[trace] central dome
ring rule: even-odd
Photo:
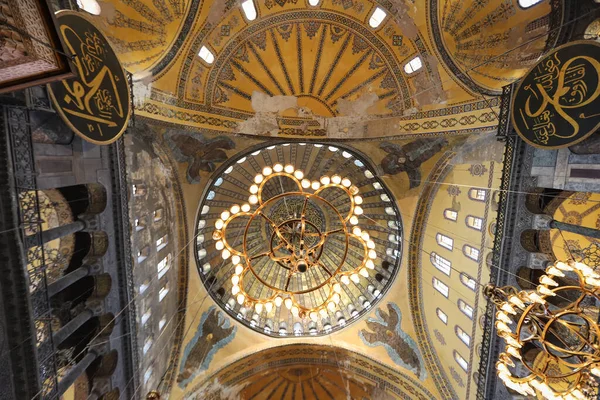
[[[272,336],[301,336],[325,334],[341,328],[357,318],[380,298],[393,279],[399,266],[401,247],[401,227],[399,213],[387,190],[361,158],[350,151],[320,144],[288,143],[257,150],[226,165],[210,185],[201,205],[197,227],[196,255],[200,272],[206,289],[227,312],[254,330]]]

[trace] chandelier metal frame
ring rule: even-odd
[[[374,269],[374,261],[377,257],[374,241],[370,237],[368,233],[355,226],[359,222],[358,217],[363,214],[362,199],[358,194],[360,190],[348,179],[337,175],[321,177],[319,181],[311,181],[305,178],[303,172],[291,165],[276,164],[271,167],[266,167],[254,179],[255,184],[249,187],[248,203],[241,205],[234,205],[228,210],[222,212],[221,218],[216,220],[213,237],[224,261],[230,258],[235,267],[232,277],[232,292],[238,303],[248,308],[253,306],[258,314],[264,308],[269,312],[274,307],[280,307],[283,303],[293,315],[302,318],[309,316],[314,322],[319,318],[319,312],[326,314],[325,307],[334,312],[339,302],[342,289],[341,284],[358,283],[361,276],[369,277],[369,269]],[[252,222],[263,218],[273,231],[269,242],[269,251],[251,256],[247,251],[248,235]],[[263,211],[271,204],[287,197],[304,198],[301,215],[275,223]],[[330,231],[323,232],[306,218],[306,209],[309,201],[322,203],[332,210],[341,227]],[[283,288],[264,280],[253,266],[253,261],[263,257],[268,257],[288,271],[287,282]],[[320,260],[328,236],[343,233],[345,246],[344,255],[333,272]],[[289,284],[294,275],[304,273],[312,268],[318,268],[327,272],[328,278],[319,284],[300,290],[289,290]],[[291,179],[299,190],[278,194],[264,201],[263,194],[266,183],[277,177]],[[239,217],[248,217],[242,240],[242,249],[236,249],[226,239],[228,226]],[[350,205],[349,211],[343,214],[328,200],[320,196],[321,192],[334,188],[340,190],[349,197]],[[350,270],[343,270],[351,239],[359,243],[363,250],[363,258],[361,264]],[[244,288],[244,280],[250,274],[272,291],[272,295],[263,298],[253,297]],[[296,296],[311,292],[326,287],[328,295],[321,304],[308,307],[297,301]],[[289,236],[294,227],[299,228],[299,236],[296,231],[294,239]]]
[[[536,290],[519,290],[510,286],[499,288],[489,284],[483,291],[494,303],[497,309],[495,324],[498,336],[505,340],[506,345],[496,364],[498,376],[506,386],[524,395],[536,396],[538,391],[546,399],[584,400],[595,394],[598,384],[593,376],[600,376],[600,328],[597,321],[586,314],[582,304],[586,298],[600,301],[600,275],[588,266],[582,263],[570,261],[566,263],[559,261],[547,268]],[[538,351],[531,361],[524,352],[534,346]],[[559,305],[552,305],[554,297],[564,302]]]

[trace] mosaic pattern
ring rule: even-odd
[[[207,370],[216,352],[232,341],[237,331],[237,327],[231,325],[231,321],[227,318],[213,305],[202,316],[195,335],[189,343],[185,347],[179,370],[179,374],[177,380],[179,387],[184,388],[201,372]]]
[[[392,360],[397,364],[415,373],[420,380],[425,380],[426,376],[426,371],[424,367],[422,358],[416,343],[412,338],[401,329],[401,323],[402,315],[398,306],[393,303],[387,303],[388,314],[380,308],[375,311],[376,318],[369,317],[366,323],[369,329],[364,329],[359,332],[360,339],[367,345],[372,347],[383,346]]]

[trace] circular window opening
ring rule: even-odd
[[[324,335],[338,330],[358,319],[380,299],[390,286],[399,268],[402,250],[402,226],[400,214],[390,192],[369,167],[368,162],[350,150],[318,144],[286,143],[259,149],[228,161],[213,178],[199,207],[196,235],[195,252],[198,268],[204,285],[213,298],[227,313],[255,331],[275,337]]]

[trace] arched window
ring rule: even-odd
[[[145,221],[142,219],[136,218],[134,222],[135,222],[135,227],[136,231],[140,231],[144,229],[145,227]]]
[[[205,46],[202,46],[198,54],[200,58],[204,60],[206,63],[211,64],[213,63],[215,58],[213,53]]]
[[[168,235],[165,235],[161,237],[156,241],[157,252],[163,249],[168,243]]]
[[[473,200],[480,201],[485,201],[487,196],[487,190],[483,189],[471,188],[468,193],[469,198]]]
[[[448,260],[440,256],[436,253],[432,251],[430,258],[431,261],[434,266],[439,270],[445,274],[449,276],[450,276],[451,268],[451,262]]]
[[[418,56],[409,61],[404,67],[404,70],[406,74],[411,74],[422,68],[422,62],[421,58]]]
[[[446,297],[448,297],[449,293],[449,287],[445,284],[436,278],[434,277],[432,282],[435,289],[440,292],[440,293]]]
[[[242,2],[241,6],[245,16],[249,21],[253,21],[257,16],[257,12],[253,0],[247,0],[243,2]]]
[[[139,290],[139,294],[141,294],[145,292],[148,289],[149,285],[149,281],[147,281],[140,285]]]
[[[470,345],[471,337],[462,329],[458,326],[455,327],[455,332],[456,334],[462,342],[468,346]]]
[[[154,222],[158,222],[158,221],[162,220],[163,214],[163,209],[161,208],[156,210],[153,213],[153,220]]]
[[[145,384],[148,383],[148,382],[152,376],[153,369],[151,368],[153,367],[150,367],[145,371],[144,376],[144,382]]]
[[[444,212],[444,218],[445,218],[452,221],[457,221],[458,214],[457,211],[450,209],[446,209]]]
[[[379,27],[384,20],[386,18],[387,14],[382,8],[378,7],[377,7],[371,16],[369,23],[370,26],[375,29],[375,28]]]
[[[518,2],[519,6],[526,9],[527,8],[529,8],[541,2],[543,0],[518,0]]]
[[[453,239],[442,234],[438,233],[436,236],[437,244],[449,250],[453,250]]]
[[[168,284],[166,285],[160,289],[159,296],[159,302],[160,302],[165,298],[169,291],[169,289]]]
[[[141,320],[142,325],[145,325],[150,318],[151,316],[151,310],[148,310],[142,315]]]
[[[454,358],[455,360],[462,369],[466,372],[468,371],[469,364],[468,363],[458,352],[454,351]]]
[[[164,317],[159,321],[159,331],[162,331],[165,326],[167,322],[167,320],[166,316],[162,316]]]
[[[147,246],[142,249],[138,251],[137,256],[137,260],[138,264],[143,262],[148,256],[150,251],[148,246]]]
[[[473,278],[464,273],[461,273],[460,275],[460,279],[463,284],[469,288],[474,291],[476,291],[477,283]]]
[[[483,226],[483,219],[469,215],[469,216],[466,217],[466,222],[467,226],[473,229],[481,231]]]
[[[436,311],[438,318],[445,324],[447,324],[448,320],[448,316],[439,308],[437,308]]]
[[[146,189],[145,185],[141,184],[136,184],[132,185],[132,190],[133,194],[135,197],[142,196],[146,194]]]
[[[317,6],[319,4],[320,0],[308,0],[309,5],[313,6]]]
[[[458,302],[458,306],[461,311],[470,319],[472,319],[473,318],[474,310],[471,306],[464,302],[463,300],[459,299]]]
[[[100,15],[101,11],[101,8],[99,4],[96,0],[77,0],[77,6],[81,9],[93,15]]]
[[[469,245],[464,245],[463,248],[463,253],[469,258],[475,261],[479,261],[480,254],[479,250]]]
[[[171,254],[169,253],[166,257],[159,262],[157,266],[158,278],[159,279],[161,279],[166,273],[169,270],[171,262]]]
[[[153,342],[152,338],[147,338],[145,342],[144,343],[143,350],[143,354],[146,354],[149,350],[151,347]]]

